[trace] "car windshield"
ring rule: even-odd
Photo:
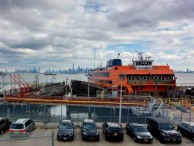
[[[159,125],[160,129],[174,129],[173,125],[170,123],[160,123]]]
[[[72,129],[72,125],[70,124],[65,124],[63,123],[59,125],[59,129]]]
[[[147,132],[147,129],[145,127],[141,126],[134,126],[132,127],[135,133],[136,132]]]
[[[97,126],[95,124],[91,123],[84,123],[83,126],[84,129],[97,129]]]
[[[24,128],[23,124],[12,124],[10,128],[13,129],[23,129]]]

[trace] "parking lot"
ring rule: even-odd
[[[40,124],[35,124],[37,125],[34,131],[30,133],[29,137],[28,137],[25,139],[17,139],[9,138],[9,135],[7,130],[3,135],[0,136],[0,145],[3,146],[52,146],[52,136],[51,138],[52,131],[54,132],[55,136],[54,141],[54,145],[57,146],[65,146],[63,145],[70,146],[77,146],[75,145],[84,146],[109,146],[118,145],[125,146],[144,145],[141,143],[137,143],[132,140],[132,138],[125,134],[124,135],[124,139],[121,143],[121,141],[106,141],[103,132],[102,134],[101,126],[102,124],[97,123],[97,124],[100,128],[100,140],[98,141],[82,141],[81,135],[80,128],[76,127],[74,130],[75,134],[74,141],[58,141],[56,138],[57,131],[57,127],[58,123],[56,123],[50,124],[46,126],[47,128],[45,129],[45,126],[46,125],[38,123]],[[178,144],[175,143],[161,144],[155,137],[154,140],[152,144],[146,144],[147,146],[152,145],[156,146],[173,145],[178,145]],[[193,146],[193,142],[189,139],[184,137],[182,138],[183,142],[180,145],[187,146]],[[123,124],[123,128],[124,126],[126,124]]]

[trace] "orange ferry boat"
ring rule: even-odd
[[[117,96],[122,91],[123,96],[124,95],[149,95],[157,97],[167,97],[169,91],[175,89],[176,84],[176,80],[173,69],[170,69],[169,65],[153,65],[154,60],[149,59],[152,57],[145,57],[145,60],[142,56],[143,53],[138,53],[138,57],[135,61],[133,58],[131,65],[125,65],[127,66],[122,65],[122,61],[119,57],[119,53],[117,59],[110,59],[107,63],[106,67],[102,68],[98,68],[89,71],[89,75],[88,79],[90,83],[92,83],[100,85],[110,92],[117,91]],[[122,86],[121,85],[121,77],[122,79]]]

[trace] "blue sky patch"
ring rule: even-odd
[[[90,3],[86,3],[84,6],[85,9],[93,9],[97,12],[99,12],[108,13],[109,11],[109,9],[103,9],[102,7],[106,6],[103,4],[91,2]]]
[[[115,50],[118,51],[118,50],[122,52],[127,51],[131,52],[131,54],[134,50],[135,48],[135,51],[142,52],[146,50],[148,48],[146,47],[140,43],[135,43],[137,44],[116,44],[108,45],[107,51],[111,50]],[[149,42],[144,42],[144,44],[147,43],[151,43],[151,41]]]
[[[186,37],[181,40],[189,40],[194,39],[194,37]]]

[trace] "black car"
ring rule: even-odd
[[[58,127],[57,138],[57,140],[74,140],[74,125],[72,121],[70,120],[62,120]]]
[[[178,132],[187,137],[191,139],[192,139],[193,143],[194,141],[194,123],[192,122],[183,122],[179,124],[178,123],[177,130]]]
[[[2,135],[5,131],[9,129],[9,128],[12,123],[11,121],[10,121],[6,118],[0,118],[0,134]]]
[[[159,139],[161,143],[168,142],[175,142],[179,144],[182,142],[182,135],[175,130],[174,127],[171,122],[165,119],[159,118],[150,118],[148,121],[147,128],[148,130],[151,134]]]
[[[126,124],[126,129],[125,127],[126,131],[126,134],[128,134],[132,137],[134,142],[147,142],[151,143],[153,142],[153,138],[149,131],[141,124],[135,123],[128,123],[130,124]]]
[[[105,140],[113,139],[113,140],[117,139],[121,141],[123,141],[124,134],[123,133],[122,126],[118,123],[117,123],[106,122],[102,124],[102,128],[103,132],[105,135]]]
[[[81,125],[81,130],[82,140],[94,140],[99,141],[100,135],[100,133],[98,129],[99,129],[96,124],[94,120],[90,119],[84,119]]]

